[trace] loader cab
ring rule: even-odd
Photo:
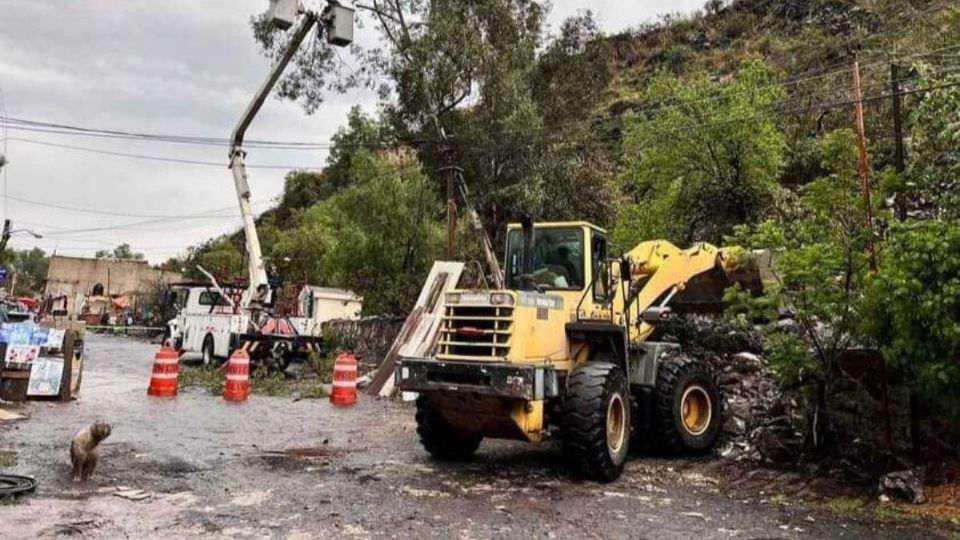
[[[529,254],[531,259],[528,272],[524,272],[524,233],[520,224],[510,224],[507,231],[506,272],[506,287],[513,290],[522,289],[531,282],[542,292],[555,293],[573,293],[582,294],[593,281],[595,274],[600,271],[607,256],[607,243],[605,231],[587,222],[564,222],[548,223],[535,223]]]

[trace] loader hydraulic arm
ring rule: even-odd
[[[696,280],[698,289],[695,294],[708,290],[712,293],[709,298],[687,298],[700,306],[718,304],[724,288],[732,282],[728,278],[732,248],[720,249],[705,242],[683,251],[667,241],[648,241],[640,244],[623,256],[629,264],[629,290],[623,299],[619,293],[614,302],[621,304],[616,311],[622,313],[623,322],[631,327],[630,338],[635,343],[645,341],[655,329],[655,323],[645,316],[654,308],[665,307],[678,293],[683,295],[692,281]]]

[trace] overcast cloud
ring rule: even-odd
[[[251,39],[249,17],[266,9],[267,0],[44,0],[0,0],[0,93],[10,117],[119,130],[226,137],[270,66]],[[28,228],[45,235],[40,241],[20,233],[10,243],[16,248],[37,247],[67,255],[85,255],[126,242],[156,263],[184,251],[186,247],[239,226],[232,180],[227,168],[147,161],[68,150],[7,139],[6,194],[15,198],[145,216],[192,214],[221,209],[214,218],[132,225],[147,218],[109,216],[40,207],[6,198],[0,206],[4,216],[13,219],[15,229]],[[247,138],[327,142],[354,104],[373,111],[376,97],[364,91],[346,95],[334,95],[310,117],[294,104],[270,99],[250,129]],[[621,31],[664,13],[696,9],[704,0],[598,0],[591,2],[555,0],[550,22],[554,30],[565,17],[589,6],[607,32]],[[106,150],[226,163],[226,148],[112,140],[26,132],[9,129],[6,136]],[[253,149],[247,158],[250,165],[322,166],[327,153],[319,151],[284,151]],[[256,210],[263,210],[282,190],[284,170],[251,170],[251,186]],[[123,228],[72,233],[66,231],[117,226]]]

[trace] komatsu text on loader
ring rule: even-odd
[[[721,430],[722,402],[720,390],[708,366],[685,351],[680,344],[664,342],[658,328],[677,313],[718,307],[724,288],[734,280],[755,287],[759,281],[746,272],[732,270],[733,251],[702,243],[683,250],[665,241],[645,241],[618,259],[608,259],[606,231],[586,222],[525,224],[508,226],[504,288],[492,290],[455,290],[447,293],[435,358],[403,358],[396,367],[395,379],[399,390],[419,393],[416,416],[421,443],[437,459],[460,459],[472,455],[484,437],[539,441],[559,436],[568,459],[586,477],[609,482],[621,475],[632,439],[639,437],[667,452],[705,452],[713,447]]]

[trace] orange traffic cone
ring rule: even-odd
[[[248,353],[242,348],[234,351],[228,361],[226,368],[226,379],[223,394],[224,399],[228,401],[244,401],[249,397],[250,391],[249,371],[250,359]]]
[[[155,356],[152,374],[147,392],[149,396],[162,397],[172,397],[177,395],[178,389],[178,371],[179,355],[173,348],[166,346],[162,346]]]
[[[354,354],[344,353],[338,356],[335,362],[333,374],[332,393],[331,391],[330,400],[333,405],[340,406],[349,406],[355,404],[357,400],[357,390],[356,386],[357,370],[357,362]]]

